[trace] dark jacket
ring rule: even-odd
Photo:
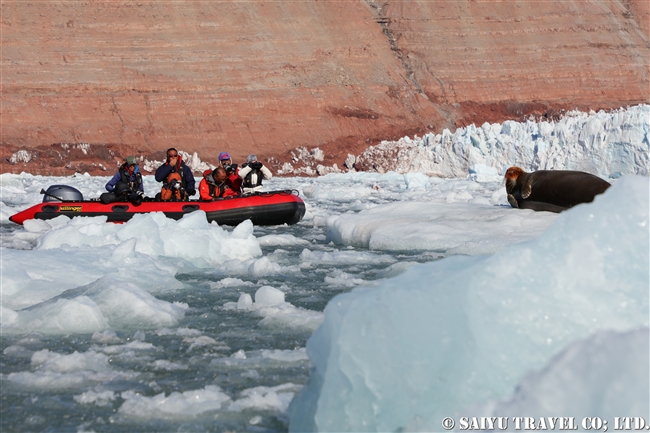
[[[142,178],[140,171],[138,166],[136,166],[133,174],[129,173],[127,167],[126,169],[126,164],[123,164],[118,171],[113,177],[105,186],[106,190],[110,192],[113,192],[118,182],[123,182],[129,185],[129,190],[133,190],[138,189],[142,192],[144,192]]]
[[[180,160],[180,162],[173,166],[168,163],[165,163],[158,168],[155,173],[155,179],[159,182],[164,182],[170,174],[174,171],[180,174],[182,185],[186,192],[190,195],[194,195],[196,191],[195,179],[190,168],[185,165],[184,161]]]

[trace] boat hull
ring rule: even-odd
[[[69,201],[40,203],[14,215],[9,218],[12,222],[20,224],[29,219],[48,220],[62,215],[72,218],[76,216],[94,217],[99,216],[107,216],[107,222],[123,223],[131,219],[134,215],[155,212],[162,212],[169,218],[178,220],[187,214],[199,210],[205,211],[208,222],[216,221],[220,225],[236,225],[248,219],[256,225],[268,225],[295,224],[301,220],[305,212],[305,206],[303,201],[291,191],[273,191],[243,196],[218,199],[209,202],[199,201],[168,202],[156,201],[144,201],[137,205],[127,202],[116,202],[108,204],[104,204],[98,201]]]

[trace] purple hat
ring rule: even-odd
[[[228,160],[226,159],[231,159],[228,153],[226,152],[221,152],[218,157],[219,159],[219,161]]]

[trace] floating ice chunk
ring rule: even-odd
[[[211,284],[211,289],[219,289],[229,287],[234,287],[251,286],[255,285],[253,283],[248,281],[244,281],[238,278],[227,277],[215,283]]]
[[[285,362],[294,362],[307,361],[308,357],[306,352],[306,348],[301,348],[294,350],[273,350],[265,349],[261,350],[261,354],[262,358]]]
[[[53,228],[61,226],[66,224],[70,222],[69,218],[63,215],[60,215],[52,219],[47,220],[47,223]]]
[[[237,226],[235,228],[232,232],[231,237],[234,239],[248,239],[253,237],[253,233],[254,227],[251,220],[245,220]]]
[[[244,390],[240,393],[241,397],[233,402],[228,406],[228,410],[238,412],[249,409],[274,411],[282,413],[286,412],[290,402],[293,397],[303,386],[291,383],[287,383],[273,387],[260,386]]]
[[[122,341],[113,330],[107,328],[107,330],[95,332],[91,338],[92,341],[99,344],[112,344],[119,343]]]
[[[271,260],[265,256],[255,260],[249,265],[248,269],[248,273],[252,276],[258,277],[277,274],[281,272],[281,267],[279,264],[271,262]]]
[[[152,363],[152,368],[155,370],[178,371],[181,370],[188,370],[189,366],[182,364],[173,362],[166,360],[157,360]]]
[[[426,174],[422,173],[415,173],[409,172],[404,175],[404,179],[407,189],[411,190],[422,189],[426,189],[429,185],[429,178]]]
[[[18,312],[18,318],[8,327],[2,328],[6,332],[40,332],[47,334],[92,333],[106,329],[109,325],[100,308],[94,301],[87,296],[79,296],[72,299],[59,299],[55,301],[37,305]]]
[[[300,261],[305,264],[317,263],[320,264],[339,264],[343,263],[348,264],[360,264],[364,263],[373,264],[391,264],[397,261],[395,258],[389,255],[381,255],[370,252],[348,251],[312,251],[308,249],[304,249],[300,256]],[[335,236],[331,236],[328,231],[328,240],[336,240]],[[333,217],[334,222],[339,217]]]
[[[348,202],[369,197],[376,193],[376,190],[369,186],[362,185],[355,188],[345,187],[347,188],[337,188],[324,183],[322,184],[316,184],[305,187],[303,190],[304,195],[308,198],[318,201],[329,200],[337,202]],[[323,177],[338,176],[339,175],[329,174]]]
[[[126,357],[129,358],[133,358],[136,356],[136,352],[151,351],[155,350],[157,348],[152,344],[141,341],[135,340],[137,341],[131,341],[125,344],[104,346],[95,350],[101,351],[106,354]]]
[[[32,219],[24,222],[23,226],[27,232],[42,233],[52,229],[52,226],[46,221],[36,219]]]
[[[310,244],[307,240],[299,238],[289,234],[276,234],[274,235],[268,235],[258,238],[258,241],[261,246],[282,246],[303,245]]]
[[[284,292],[270,286],[263,286],[258,289],[255,294],[255,303],[249,294],[243,293],[240,296],[238,302],[228,302],[224,304],[224,309],[233,310],[250,311],[263,318],[259,323],[262,326],[287,326],[311,329],[316,329],[322,321],[322,313],[320,312],[298,308],[289,303],[284,301]]]
[[[428,250],[459,254],[481,254],[492,253],[505,247],[540,235],[557,218],[557,214],[515,209],[503,206],[488,206],[476,204],[463,204],[459,203],[445,204],[426,202],[402,202],[393,204],[383,205],[355,214],[345,214],[331,217],[327,222],[328,232],[328,239],[338,244],[378,250],[392,250],[419,251]],[[303,253],[300,260],[306,260],[308,255]]]
[[[211,361],[211,365],[217,365],[234,366],[240,368],[259,368],[264,369],[286,363],[308,363],[308,359],[305,348],[300,348],[295,350],[276,350],[265,349],[248,351],[240,350],[233,353],[227,358],[216,358]]]
[[[183,328],[175,328],[171,329],[167,328],[162,328],[155,331],[156,335],[161,336],[168,336],[172,335],[185,337],[188,336],[197,336],[201,335],[201,331],[194,329],[182,327]]]
[[[32,356],[31,363],[36,370],[34,372],[24,371],[7,375],[8,380],[27,388],[54,389],[76,388],[95,383],[100,383],[112,380],[133,378],[135,374],[113,370],[109,363],[109,356],[93,351],[82,353],[76,351],[70,354],[59,354],[46,349],[35,352]]]
[[[111,255],[111,259],[116,262],[124,262],[128,259],[135,258],[136,254],[136,247],[137,241],[135,238],[131,238],[117,245],[113,251]]]
[[[262,286],[256,291],[255,296],[255,304],[260,308],[277,305],[285,302],[285,296],[283,292],[270,286]]]
[[[82,404],[94,404],[98,406],[110,406],[116,397],[115,392],[107,390],[101,391],[94,391],[90,390],[79,395],[75,395],[73,398],[77,403]]]
[[[248,359],[244,350],[238,350],[237,352],[233,353],[230,357],[230,358],[235,359]]]
[[[54,228],[42,236],[38,241],[37,249],[43,250],[59,248],[63,245],[68,245],[73,247],[115,245],[135,238],[135,252],[153,257],[165,256],[185,259],[198,267],[210,267],[232,259],[245,260],[262,255],[259,244],[252,233],[253,227],[250,221],[243,222],[230,233],[218,226],[208,224],[204,211],[197,211],[186,215],[179,221],[168,219],[160,212],[135,215],[124,225],[106,224],[106,217],[84,218],[74,218],[66,224]]]
[[[187,351],[189,352],[199,347],[214,346],[219,344],[216,339],[203,335],[198,337],[189,337],[184,339],[184,343],[191,343]]]
[[[191,418],[206,412],[215,411],[220,409],[231,401],[230,397],[222,391],[220,387],[215,385],[208,385],[204,389],[182,392],[173,392],[167,396],[163,392],[150,398],[133,391],[126,391],[121,394],[121,398],[125,400],[118,410],[119,414],[128,418],[145,419],[161,418],[166,419],[178,419]]]
[[[367,281],[361,278],[354,278],[351,274],[344,272],[340,270],[335,270],[324,277],[324,281],[327,285],[334,286],[354,287],[360,285],[375,285],[376,283],[372,281]]]
[[[259,309],[256,313],[265,318],[259,322],[259,326],[278,327],[288,326],[294,328],[302,328],[314,330],[322,323],[324,313],[316,311],[298,308],[289,303],[284,303]]]
[[[154,329],[159,327],[176,325],[184,316],[185,310],[189,307],[185,304],[176,302],[172,303],[156,299],[155,297],[131,283],[107,277],[103,277],[96,282],[77,290],[82,290],[96,302],[112,328],[117,329]]]
[[[108,277],[104,277],[89,285],[65,292],[57,298],[33,306],[18,312],[18,317],[10,324],[2,329],[8,332],[22,332],[37,331],[48,334],[91,333],[102,331],[110,327],[117,329],[143,329],[177,325],[188,305],[177,303],[170,303],[159,300],[131,283]]]
[[[411,267],[418,264],[418,262],[409,262],[403,261],[405,262],[399,262],[391,265],[387,267],[378,273],[376,277],[383,278],[389,278],[394,277],[403,273]]]
[[[13,188],[24,193],[25,192],[23,184],[23,176],[18,174],[6,173],[2,173],[0,176],[0,188]]]
[[[239,310],[248,310],[252,309],[253,303],[252,296],[246,293],[242,293],[239,298],[236,307]]]

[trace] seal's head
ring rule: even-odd
[[[522,168],[515,166],[508,168],[505,174],[504,178],[505,180],[506,190],[510,192],[517,184],[517,180],[524,172]]]

